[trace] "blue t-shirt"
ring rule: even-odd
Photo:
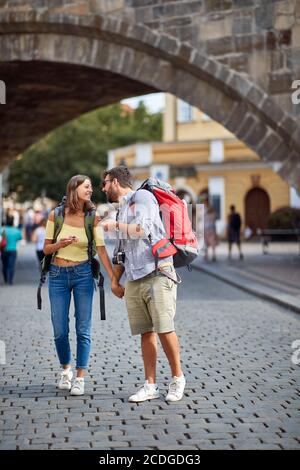
[[[16,251],[17,247],[17,242],[21,240],[22,238],[22,232],[17,228],[9,226],[4,226],[3,229],[5,233],[7,244],[4,251]]]

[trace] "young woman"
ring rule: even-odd
[[[91,342],[91,330],[92,304],[94,288],[94,282],[87,252],[88,242],[84,225],[85,211],[95,206],[91,203],[92,187],[90,179],[83,175],[76,175],[71,178],[67,185],[64,223],[55,243],[53,239],[54,235],[54,210],[50,213],[47,223],[45,241],[43,250],[45,254],[54,254],[49,273],[49,293],[51,308],[51,317],[54,333],[55,344],[60,363],[63,368],[58,381],[58,388],[71,390],[71,395],[84,395],[84,372],[88,365]],[[77,341],[77,347],[76,362],[77,376],[72,385],[71,354],[69,340],[69,310],[72,290],[74,299],[75,311],[75,322]],[[111,280],[112,277],[112,267],[105,246],[102,229],[100,226],[96,227],[100,219],[95,216],[94,231],[94,237],[99,257]]]

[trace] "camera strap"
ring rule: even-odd
[[[120,233],[118,229],[116,232],[116,237],[117,243],[116,243],[114,255],[116,255],[118,252],[123,251],[122,243],[122,239],[120,237]],[[116,215],[116,221],[119,221],[119,215],[120,209],[118,209]]]

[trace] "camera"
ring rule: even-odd
[[[119,251],[112,257],[112,263],[115,265],[119,265],[124,263],[125,261],[125,252]]]

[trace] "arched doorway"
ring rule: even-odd
[[[267,192],[261,188],[252,188],[247,194],[245,198],[245,225],[251,228],[254,234],[258,228],[263,229],[267,227],[267,221],[270,214],[270,200],[269,196]]]
[[[180,188],[182,189],[176,189],[176,195],[181,199],[185,201],[188,206],[188,212],[191,219],[193,230],[195,230],[196,232],[197,226],[197,221],[196,216],[197,216],[196,212],[195,197],[193,197],[192,193],[187,190]]]
[[[176,191],[177,196],[181,199],[185,200],[187,204],[192,204],[194,202],[191,194],[185,190],[180,189]]]

